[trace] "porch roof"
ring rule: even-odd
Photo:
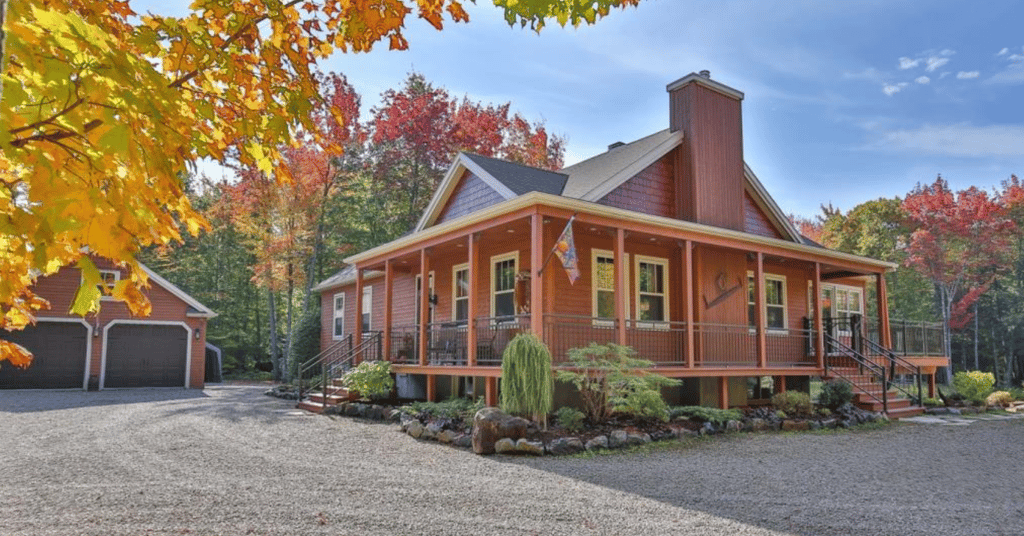
[[[773,250],[798,254],[803,257],[842,264],[855,264],[883,271],[894,271],[897,264],[828,249],[818,246],[761,236],[733,230],[611,207],[592,202],[537,192],[531,192],[478,211],[416,232],[344,259],[346,263],[355,265],[379,262],[390,254],[417,247],[421,243],[454,239],[488,226],[492,220],[518,212],[527,213],[534,209],[546,215],[558,217],[563,214],[578,214],[578,221],[589,218],[611,220],[614,225],[630,230],[647,233],[662,233],[670,237],[693,240],[698,243],[720,244],[724,241],[735,247],[743,247],[753,251]]]

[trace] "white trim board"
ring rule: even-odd
[[[112,326],[119,325],[144,325],[177,326],[183,327],[187,331],[186,344],[186,355],[185,376],[183,388],[188,389],[189,385],[191,369],[192,345],[193,330],[189,325],[182,321],[159,321],[116,319],[107,323],[103,329],[100,376],[99,383],[99,390],[105,389],[105,378],[108,349],[108,340],[109,330]]]

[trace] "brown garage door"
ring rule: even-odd
[[[107,336],[107,348],[104,388],[131,387],[183,387],[185,383],[186,352],[188,340],[187,331],[180,326],[123,324],[110,327]]]
[[[29,326],[24,331],[9,332],[0,329],[0,338],[22,345],[33,353],[34,357],[32,364],[26,369],[16,368],[5,361],[0,366],[0,388],[9,389],[66,388],[83,388],[86,363],[86,346],[88,342],[88,331],[84,325],[77,323],[51,322],[40,321],[34,326]]]

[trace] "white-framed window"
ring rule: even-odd
[[[491,257],[491,312],[495,319],[509,321],[516,313],[515,292],[518,261],[518,251],[512,252]]]
[[[452,319],[461,325],[468,323],[469,287],[469,267],[468,262],[452,267]]]
[[[97,285],[101,292],[101,300],[115,300],[109,294],[113,289],[116,283],[120,280],[121,274],[119,270],[98,270],[102,283]]]
[[[373,290],[372,286],[364,286],[363,289],[361,304],[362,326],[363,332],[367,333],[372,331],[372,314],[373,294]]]
[[[339,340],[344,337],[345,321],[345,294],[342,292],[334,295],[333,306],[333,339]]]
[[[415,312],[416,324],[418,325],[420,322],[421,309],[420,304],[422,284],[422,274],[417,274],[415,278],[416,283],[415,308],[414,306]],[[435,275],[434,271],[429,271],[429,294],[432,298],[434,295],[435,283]],[[427,322],[428,324],[433,322],[434,314],[434,305],[430,304],[428,307],[428,312],[429,316]]]
[[[853,314],[860,315],[864,314],[863,288],[836,284],[822,284],[822,308],[823,318],[833,318],[840,319],[840,329],[846,329],[847,321]],[[814,295],[809,290],[809,296]],[[813,312],[813,306],[808,309]]]
[[[764,278],[765,296],[765,309],[766,329],[770,331],[781,331],[787,329],[786,287],[786,277],[772,274],[765,274]],[[754,276],[752,272],[748,272],[748,322],[751,327],[756,326],[756,302]]]
[[[615,294],[615,272],[614,253],[606,250],[592,249],[591,254],[592,307],[592,315],[595,325],[611,325],[615,318],[616,299]],[[623,267],[628,273],[628,255],[626,255]],[[627,318],[629,312],[627,307]]]
[[[663,258],[649,257],[637,255],[635,259],[635,317],[637,321],[658,322],[666,322],[670,320],[669,311],[668,260]]]

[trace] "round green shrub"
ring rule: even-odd
[[[834,411],[845,404],[851,402],[854,395],[850,384],[844,381],[836,380],[831,380],[823,384],[819,398],[819,405]]]
[[[810,416],[813,412],[813,406],[807,393],[796,391],[786,391],[772,395],[771,402],[774,407],[788,415],[796,417],[803,416]]]
[[[973,371],[968,372],[963,371],[955,373],[953,380],[953,388],[966,399],[975,404],[979,404],[983,403],[988,395],[992,393],[995,382],[994,376],[991,372]]]
[[[389,395],[394,386],[394,380],[391,374],[390,362],[384,361],[365,361],[346,373],[342,380],[346,389],[358,392],[360,396],[369,399],[384,397]]]

